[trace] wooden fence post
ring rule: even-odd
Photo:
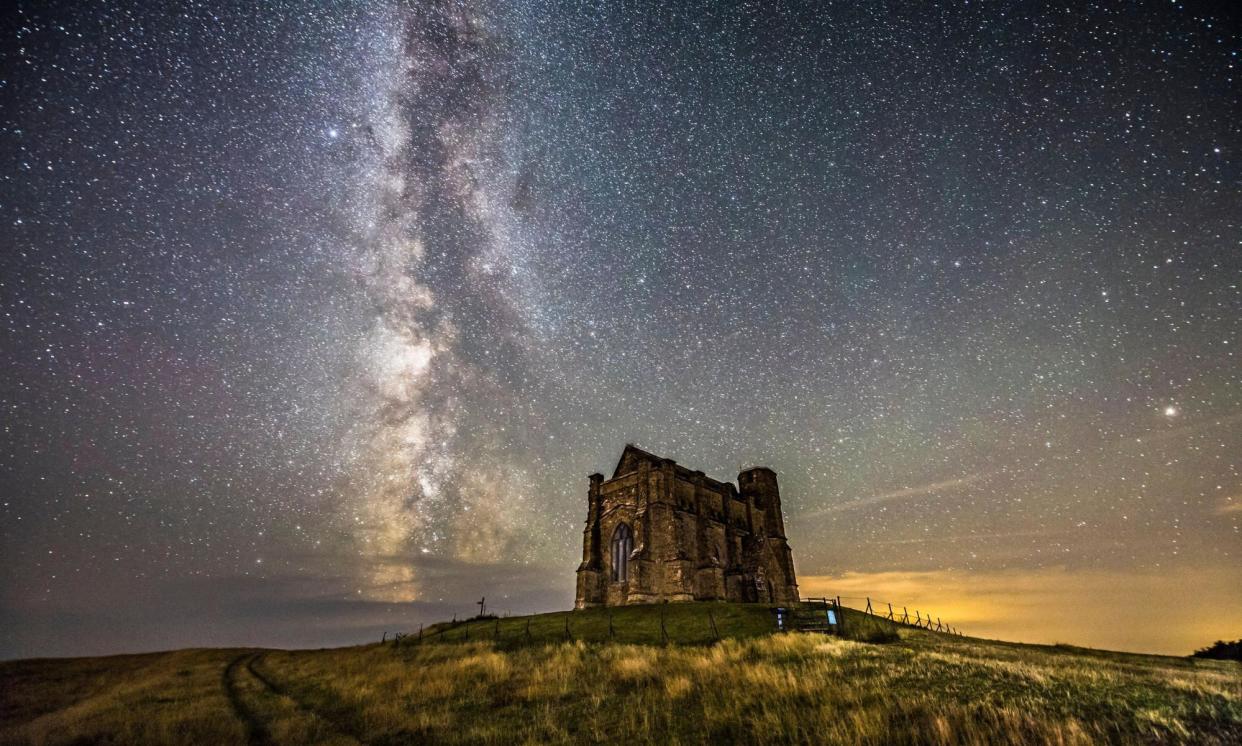
[[[525,629],[525,636],[528,641],[531,639],[530,626],[530,617],[528,616],[526,620]]]
[[[869,615],[874,615],[873,611],[870,597],[867,597],[866,600],[867,604],[865,613]]]
[[[421,643],[423,636],[423,625],[421,622],[419,626],[418,639],[419,643]]]
[[[908,611],[907,607],[903,606],[903,615],[902,624],[909,624],[908,615]]]
[[[710,609],[708,610],[709,620],[714,637],[718,641],[720,640],[720,636],[715,622],[714,617]]]
[[[845,626],[844,622],[845,616],[841,605],[840,596],[835,596],[835,608],[838,618],[839,633],[843,635],[845,631]]]
[[[570,614],[566,613],[564,618],[565,622],[565,631],[566,639],[572,641],[572,634],[570,628],[569,619],[569,615]]]
[[[888,603],[888,614],[887,618],[891,621],[895,620],[893,611],[891,603]]]
[[[500,631],[499,618],[497,618],[495,622],[494,635],[494,639],[499,642],[500,636]]]
[[[665,604],[660,604],[660,624],[662,639],[663,643],[667,644],[669,640],[665,624]]]

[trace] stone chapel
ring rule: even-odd
[[[589,476],[588,507],[582,562],[577,571],[576,608],[673,601],[722,600],[737,602],[790,603],[799,600],[791,550],[786,540],[776,473],[765,467],[750,468],[738,474],[738,486],[717,480],[627,444],[610,479],[598,473]]]

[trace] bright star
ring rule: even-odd
[[[1174,417],[1179,414],[1179,410],[1173,405],[1165,406],[1164,413],[1168,417]]]

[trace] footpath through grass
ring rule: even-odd
[[[532,616],[528,638],[525,618],[501,620],[499,642],[484,634],[489,619],[428,638],[322,651],[203,650],[91,659],[22,661],[0,664],[0,744],[136,743],[374,743],[590,743],[621,740],[637,743],[912,743],[1242,743],[1242,667],[1235,663],[981,641],[902,627],[895,642],[872,644],[820,635],[771,633],[770,611],[761,605],[669,605],[664,611],[669,644],[651,641],[663,635],[645,610],[614,610],[612,641],[584,641],[609,635],[605,610],[568,613],[573,641],[563,639],[565,613]],[[712,606],[720,642],[700,617]],[[469,642],[452,636],[470,628]]]

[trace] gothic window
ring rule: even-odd
[[[611,543],[611,579],[615,582],[624,582],[628,580],[628,559],[633,547],[632,531],[626,523],[620,523],[614,531]]]

